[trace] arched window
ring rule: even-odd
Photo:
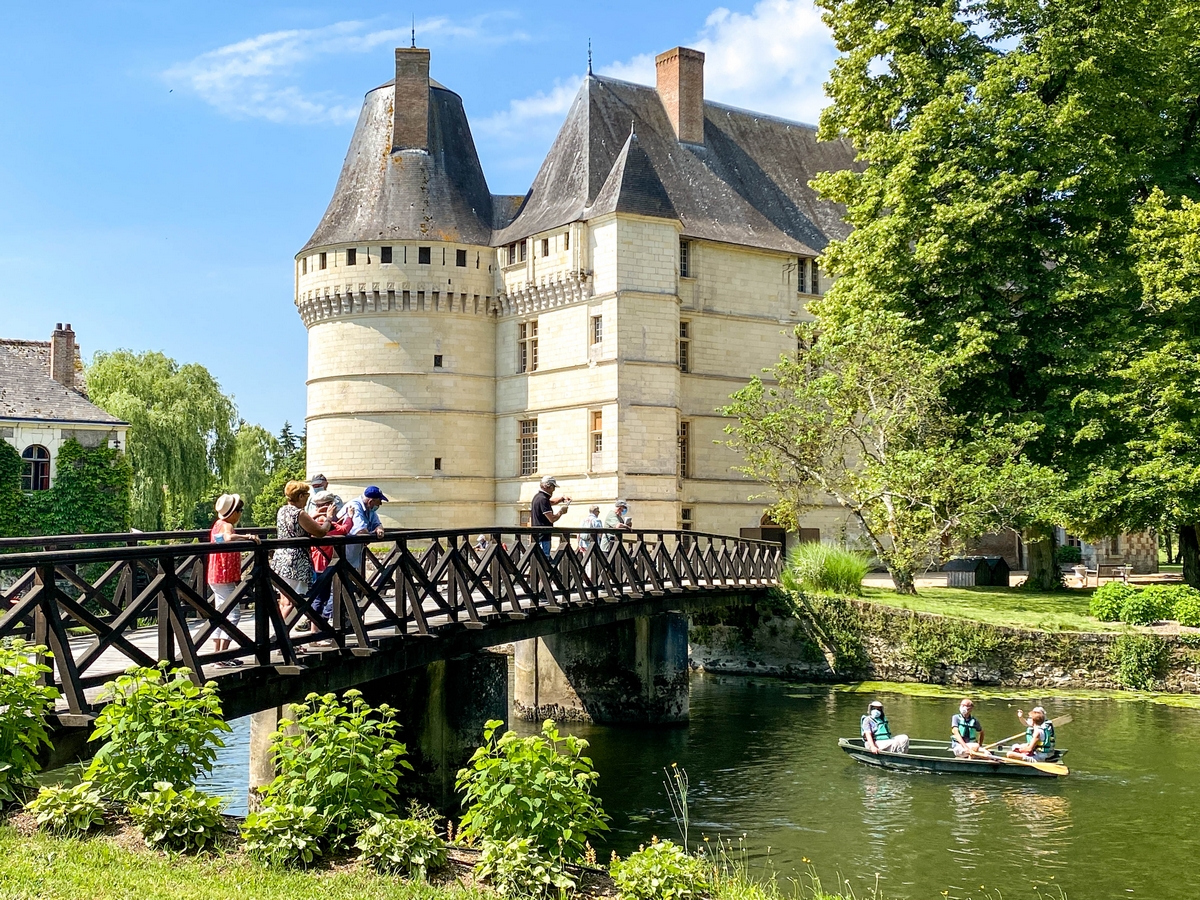
[[[50,454],[45,447],[38,445],[31,445],[22,452],[22,457],[25,463],[22,479],[22,488],[27,491],[47,490],[50,486]]]

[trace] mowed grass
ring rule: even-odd
[[[1100,632],[1120,630],[1122,626],[1101,622],[1087,614],[1092,589],[1068,589],[1052,592],[1036,592],[1013,588],[991,587],[964,588],[954,587],[925,587],[915,596],[904,596],[886,588],[863,586],[863,599],[883,605],[1001,625],[1052,631],[1075,631]]]

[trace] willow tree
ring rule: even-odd
[[[945,396],[950,412],[1034,423],[1039,430],[1026,449],[1032,458],[1068,475],[1071,495],[1080,496],[1092,478],[1127,468],[1110,460],[1113,447],[1126,447],[1129,425],[1109,404],[1077,402],[1085,390],[1107,399],[1120,396],[1151,319],[1143,307],[1132,232],[1137,211],[1157,184],[1173,192],[1194,192],[1200,72],[1196,36],[1200,15],[1194,0],[817,0],[841,53],[827,87],[833,102],[820,117],[822,138],[848,137],[861,155],[859,169],[821,175],[813,182],[825,197],[844,204],[853,233],[825,249],[822,265],[839,278],[815,311],[829,322],[848,322],[889,309],[912,322],[914,338],[946,360]],[[1029,524],[1031,584],[1047,586],[1058,580],[1049,520]],[[1108,510],[1075,508],[1070,515],[1102,521]]]
[[[758,378],[734,395],[724,414],[738,420],[726,429],[745,461],[739,471],[771,487],[777,499],[771,511],[774,520],[794,529],[805,511],[835,502],[849,514],[863,540],[888,569],[898,593],[915,594],[914,575],[984,532],[1022,524],[1038,515],[1038,504],[1057,487],[1052,473],[1025,460],[1022,449],[1036,427],[952,414],[941,392],[946,368],[941,358],[905,334],[909,329],[899,316],[880,315],[816,334],[814,325],[796,329],[806,350],[794,358],[783,357],[770,373],[770,384]]]
[[[145,531],[183,527],[198,501],[230,461],[236,415],[232,400],[222,392],[218,383],[202,364],[180,364],[159,352],[134,353],[125,349],[107,353],[98,351],[86,374],[91,401],[129,424],[126,450],[133,468],[132,525]]]

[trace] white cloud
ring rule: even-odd
[[[267,33],[209,51],[167,70],[162,76],[174,86],[190,90],[224,114],[240,118],[263,118],[269,121],[308,124],[352,122],[358,115],[361,99],[340,97],[329,92],[306,91],[299,85],[304,68],[318,57],[371,51],[379,47],[404,45],[410,37],[409,27],[370,29],[366,22],[346,21],[319,28],[287,30]],[[494,42],[527,39],[523,33],[501,33],[488,23],[492,17],[479,17],[460,25],[443,16],[416,23],[420,35]]]
[[[523,140],[529,137],[529,129],[549,125],[556,129],[568,111],[582,81],[582,76],[574,76],[565,81],[557,81],[549,92],[540,92],[528,97],[510,101],[509,107],[479,121],[473,125],[473,130],[480,134],[502,140],[515,138]]]

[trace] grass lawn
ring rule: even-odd
[[[970,588],[948,587],[926,587],[916,596],[899,595],[887,588],[863,587],[863,599],[888,606],[968,619],[993,624],[1057,631],[1062,630],[1097,632],[1119,630],[1122,626],[1101,622],[1087,614],[1092,589],[1069,589],[1053,592],[1033,592],[1015,588],[987,587]]]

